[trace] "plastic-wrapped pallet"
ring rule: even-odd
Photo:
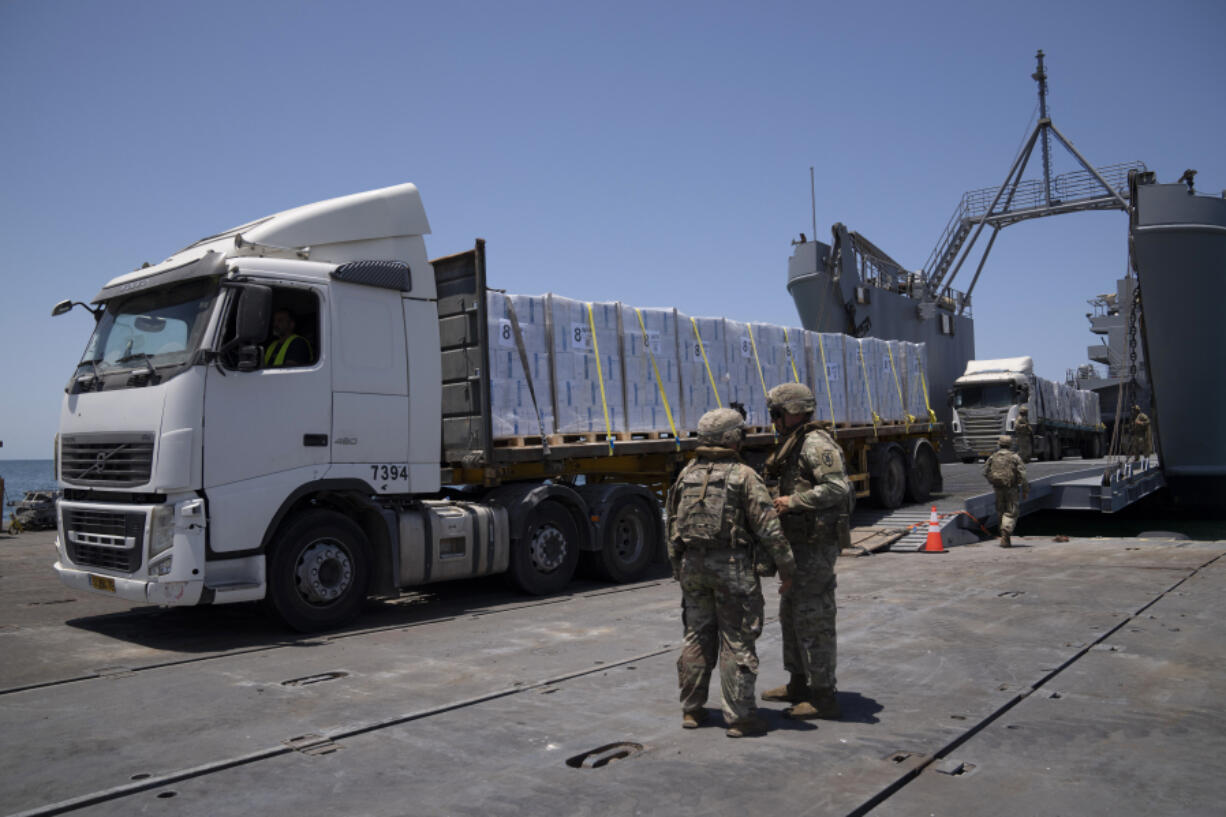
[[[492,291],[487,293],[488,335],[490,339],[490,392],[493,435],[497,438],[540,435],[541,428],[524,372],[510,317],[513,306],[523,340],[533,387],[546,435],[554,431],[550,390],[549,358],[545,318],[546,296],[508,295]]]
[[[757,346],[758,358],[761,364],[762,378],[768,391],[780,384],[790,382],[809,384],[808,367],[804,350],[803,331],[770,324],[758,323],[751,323],[750,328]]]
[[[931,404],[926,378],[927,368],[927,349],[924,343],[903,342],[903,353],[905,361],[903,368],[905,372],[905,411],[922,423],[930,421],[928,411]]]
[[[817,405],[815,419],[842,424],[848,423],[847,368],[845,361],[845,336],[841,334],[806,331],[804,335],[813,373],[811,384]]]
[[[891,344],[898,344],[898,341],[890,341],[874,338],[863,338],[861,342],[868,373],[871,379],[873,407],[882,423],[898,423],[904,421],[902,398],[901,379],[896,377],[897,364],[895,350]]]
[[[847,377],[847,421],[854,425],[866,425],[873,424],[873,414],[876,402],[876,396],[873,392],[873,385],[869,371],[871,361],[869,355],[863,355],[863,340],[844,335],[844,355]]]
[[[721,394],[726,405],[733,402],[742,404],[747,411],[746,423],[750,426],[765,426],[769,423],[763,386],[764,379],[759,372],[754,353],[755,337],[751,337],[749,324],[725,318],[725,351],[727,362],[727,389],[721,388]]]
[[[693,318],[679,313],[677,317],[679,338],[682,354],[680,365],[682,404],[685,428],[689,431],[695,430],[699,419],[707,411],[727,406],[727,367],[725,353],[725,323],[723,318]]]
[[[685,429],[680,411],[680,383],[678,367],[678,325],[676,309],[636,308],[622,305],[623,354],[627,427],[629,431],[672,432],[668,416],[670,412],[679,433]]]
[[[621,353],[618,320],[620,304],[613,302],[592,303],[589,321],[589,303],[551,295],[548,299],[553,329],[553,350],[557,414],[555,420],[557,433],[606,432],[606,409],[610,431],[627,431],[623,412],[623,388],[620,360]],[[591,326],[594,322],[596,337],[592,337]]]

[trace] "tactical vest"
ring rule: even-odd
[[[729,476],[740,463],[729,460],[715,461],[693,460],[683,471],[675,488],[679,493],[675,514],[675,535],[687,549],[708,550],[748,547],[749,541],[745,528],[744,513],[738,502],[729,502]]]
[[[818,422],[810,422],[785,440],[782,446],[769,456],[764,467],[764,472],[768,479],[778,480],[778,496],[786,496],[807,491],[815,487],[809,476],[801,471],[799,460],[804,448],[806,438],[815,431],[825,436],[828,443],[833,446],[838,446]],[[840,514],[846,513],[846,509],[832,508],[820,511],[806,512],[802,514],[792,513],[781,515],[781,523],[791,528],[789,517],[798,517],[807,516],[832,524]]]

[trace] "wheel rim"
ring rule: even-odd
[[[638,515],[631,512],[623,512],[617,520],[612,532],[613,540],[613,551],[621,563],[630,564],[636,561],[642,553],[645,539],[645,528],[643,522]]]
[[[535,570],[544,573],[552,572],[562,565],[567,553],[567,547],[566,538],[559,528],[551,523],[546,523],[537,528],[529,542],[529,554],[532,565]]]
[[[343,595],[353,584],[353,562],[347,550],[336,540],[324,539],[316,541],[304,549],[296,565],[296,585],[300,596],[310,604],[321,605],[331,603]]]

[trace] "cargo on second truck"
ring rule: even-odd
[[[1099,396],[1096,392],[1076,389],[1035,375],[1031,356],[969,361],[964,374],[955,380],[949,395],[952,411],[951,430],[955,454],[964,462],[971,462],[995,452],[999,436],[1014,434],[1021,407],[1026,406],[1033,435],[1033,453],[1041,460],[1061,459],[1067,451],[1075,451],[1086,459],[1100,458],[1104,451],[1104,426],[1101,421]]]

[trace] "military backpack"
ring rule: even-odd
[[[990,456],[986,465],[986,474],[988,482],[995,488],[1007,489],[1015,487],[1017,483],[1016,469],[1007,452],[999,451]]]
[[[694,461],[688,466],[680,477],[678,485],[679,495],[676,509],[675,530],[677,538],[687,547],[696,546],[706,549],[733,547],[732,521],[728,512],[727,491],[728,476],[737,463],[725,461],[708,462]]]

